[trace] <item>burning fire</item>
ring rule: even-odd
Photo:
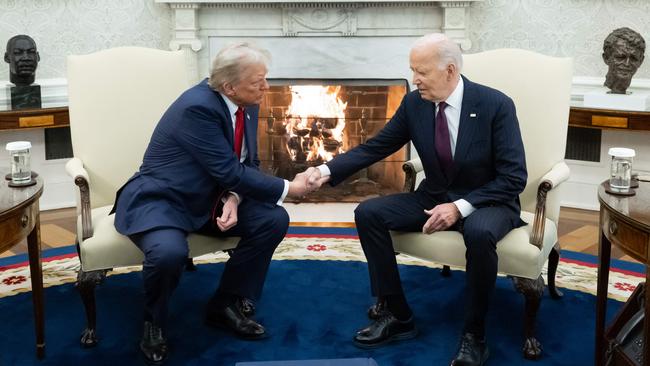
[[[329,161],[337,154],[343,152],[343,130],[345,126],[345,111],[347,103],[342,102],[338,96],[340,86],[333,87],[314,85],[290,86],[292,100],[288,109],[285,127],[288,135],[287,149],[292,160],[297,161]]]

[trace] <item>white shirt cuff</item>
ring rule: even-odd
[[[465,218],[475,211],[476,209],[475,207],[465,200],[464,199],[460,199],[453,202],[455,204],[459,211],[462,217]]]
[[[284,189],[282,194],[280,198],[277,202],[276,204],[279,206],[283,206],[283,202],[287,195],[289,191],[289,181],[285,179],[284,182]]]
[[[229,191],[229,194],[234,195],[237,200],[237,204],[238,206],[241,202],[241,199],[240,195],[235,192],[231,191]],[[221,199],[225,203],[227,199],[227,197],[225,197]]]
[[[321,177],[325,177],[331,175],[331,172],[329,168],[326,164],[322,164],[316,168],[321,172]]]

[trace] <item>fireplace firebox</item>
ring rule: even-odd
[[[320,79],[269,79],[270,89],[260,107],[258,131],[258,152],[262,169],[270,174],[290,180],[297,174],[312,166],[318,166],[370,139],[383,127],[396,111],[403,97],[410,90],[405,79],[358,79],[350,80]],[[401,191],[405,179],[401,166],[409,157],[409,150],[406,144],[394,154],[357,173],[335,187],[327,185],[306,197],[302,202],[360,202],[364,199]]]

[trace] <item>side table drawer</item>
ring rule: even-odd
[[[18,243],[28,235],[34,227],[36,220],[36,216],[34,211],[35,207],[32,205],[16,212],[16,213],[0,223],[0,243],[2,244],[0,247],[0,251],[4,251],[7,250]],[[39,209],[37,205],[35,209]]]
[[[639,260],[645,263],[648,259],[648,234],[645,232],[633,227],[621,220],[611,215],[607,210],[602,213],[602,231],[611,242],[623,249],[626,253]]]

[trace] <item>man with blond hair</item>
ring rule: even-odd
[[[269,53],[245,42],[226,47],[216,55],[209,78],[186,91],[170,106],[156,126],[138,172],[117,192],[115,226],[118,232],[128,236],[144,253],[143,274],[145,292],[144,333],[139,347],[149,364],[162,364],[167,358],[166,323],[169,299],[179,280],[188,254],[187,234],[193,232],[219,236],[238,236],[242,238],[226,263],[218,288],[208,304],[205,320],[208,325],[223,328],[242,338],[252,340],[265,338],[265,328],[251,318],[251,307],[242,305],[260,296],[272,255],[288,229],[289,219],[287,212],[281,205],[286,196],[301,197],[306,194],[306,175],[300,174],[291,182],[262,173],[259,169],[256,141],[259,105],[269,87],[266,78]]]
[[[368,314],[372,320],[370,325],[358,331],[354,337],[354,344],[362,348],[375,348],[391,342],[414,338],[417,334],[415,320],[402,288],[389,231],[421,231],[427,234],[444,230],[457,230],[462,233],[466,246],[466,306],[464,326],[458,349],[451,365],[483,365],[489,354],[485,338],[485,320],[489,299],[495,285],[497,270],[496,243],[512,229],[522,225],[518,195],[524,190],[527,176],[523,146],[513,101],[501,92],[472,82],[461,75],[462,57],[459,46],[442,34],[431,34],[418,39],[411,49],[409,59],[416,91],[407,94],[393,117],[375,137],[319,167],[308,178],[313,190],[326,182],[336,185],[355,172],[394,153],[410,141],[422,162],[426,176],[415,192],[394,194],[363,201],[355,211],[356,228],[368,263],[372,293],[379,298]]]

